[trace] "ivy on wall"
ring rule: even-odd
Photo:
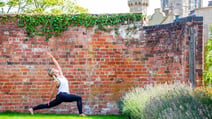
[[[114,14],[108,15],[110,14],[102,15],[82,14],[70,15],[66,14],[58,15],[18,15],[11,17],[5,16],[1,16],[0,21],[0,22],[4,23],[7,22],[12,19],[18,19],[17,21],[19,26],[24,27],[26,28],[27,34],[31,37],[33,37],[37,35],[44,36],[45,36],[47,40],[53,36],[57,36],[62,32],[68,29],[68,26],[82,26],[87,27],[98,26],[98,29],[106,31],[105,25],[106,26],[116,26],[122,24],[129,24],[137,22],[135,21],[139,21],[143,18],[142,14],[133,14],[129,13],[127,14]],[[117,29],[116,27],[115,30]]]

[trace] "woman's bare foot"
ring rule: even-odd
[[[82,114],[79,115],[81,116],[86,116],[86,115],[82,113]]]
[[[32,108],[30,108],[28,109],[32,116],[34,113]]]

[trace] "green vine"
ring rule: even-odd
[[[14,21],[16,17],[14,16],[8,16],[4,15],[0,17],[0,23],[13,22]]]
[[[47,40],[53,36],[57,36],[62,32],[63,32],[68,29],[69,26],[82,26],[87,27],[98,26],[98,30],[101,30],[106,31],[105,25],[106,26],[116,26],[122,24],[128,24],[133,23],[142,19],[142,15],[140,14],[132,14],[128,13],[130,14],[117,14],[107,15],[109,14],[103,15],[98,15],[84,14],[70,15],[66,14],[60,15],[18,15],[15,17],[19,20],[17,20],[19,26],[24,27],[26,28],[27,34],[31,37],[37,36],[37,35],[41,36],[45,36]],[[1,22],[5,23],[7,18],[3,18],[3,16],[1,16]]]

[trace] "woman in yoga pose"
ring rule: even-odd
[[[80,117],[81,116],[85,116],[82,111],[82,98],[80,96],[74,95],[69,93],[69,88],[68,81],[63,74],[63,73],[60,66],[55,58],[48,52],[47,51],[47,55],[51,57],[53,61],[56,66],[56,68],[49,69],[48,72],[49,76],[53,77],[53,84],[51,90],[52,94],[51,95],[48,103],[46,104],[41,104],[33,107],[29,109],[29,111],[32,115],[33,114],[35,110],[43,109],[46,108],[50,108],[58,105],[62,103],[63,102],[70,102],[77,101],[77,105]],[[55,93],[56,87],[58,91],[58,92],[55,99],[53,101],[52,99]]]

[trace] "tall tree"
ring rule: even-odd
[[[88,10],[76,4],[78,3],[74,0],[4,0],[4,2],[0,2],[0,6],[2,13],[47,13],[62,14],[79,13],[88,13]]]

